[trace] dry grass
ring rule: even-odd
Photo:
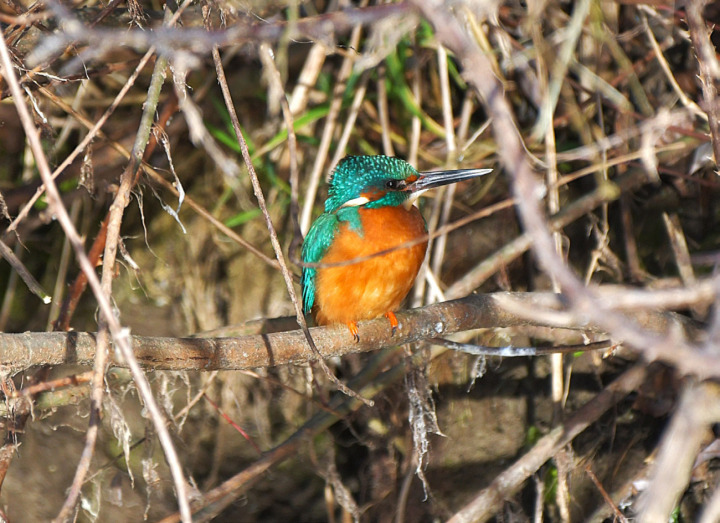
[[[513,3],[416,1],[339,9],[318,3],[183,3],[164,10],[156,3],[67,4],[54,1],[29,6],[15,0],[0,6],[5,45],[1,47],[0,203],[3,211],[0,330],[24,336],[0,336],[0,423],[5,439],[0,452],[0,520],[156,521],[163,520],[276,521],[584,520],[717,521],[720,508],[716,455],[718,352],[718,184],[713,153],[720,154],[720,65],[716,57],[713,7],[581,1]],[[360,346],[340,327],[266,336],[274,331],[298,329],[296,319],[262,320],[297,315],[298,245],[323,202],[328,174],[345,154],[399,155],[423,170],[492,166],[492,176],[437,192],[419,203],[434,238],[408,307],[458,300],[397,316],[411,328],[392,339],[383,319],[362,325]],[[239,370],[281,348],[287,365]],[[542,356],[511,358],[487,347],[511,347]],[[343,356],[318,362],[305,340],[310,333],[319,353]],[[420,339],[441,334],[458,343],[434,345]],[[94,338],[45,331],[96,331]],[[584,346],[613,348],[606,358]],[[177,341],[192,334],[209,341]],[[494,294],[461,300],[473,292]]]

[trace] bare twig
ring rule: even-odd
[[[457,144],[455,136],[454,118],[453,114],[448,67],[447,50],[440,44],[437,49],[438,63],[438,74],[440,81],[444,129],[445,131],[446,163],[449,168],[455,168],[457,164]],[[428,264],[430,275],[439,281],[442,264],[444,260],[448,237],[446,233],[442,233],[431,245],[432,256]],[[438,224],[443,228],[449,221],[454,199],[458,186],[454,184],[442,189],[442,208],[438,217],[439,221],[431,227],[432,231]],[[445,297],[436,292],[429,294],[437,300],[444,300]]]
[[[534,129],[533,134],[538,138],[545,136],[548,128],[552,125],[553,116],[559,98],[560,90],[564,81],[567,68],[582,31],[585,19],[589,13],[591,5],[590,0],[585,0],[575,3],[573,10],[572,17],[568,22],[565,40],[562,44],[557,54],[557,59],[552,65],[550,80],[547,95],[543,97],[543,104]]]
[[[377,81],[377,99],[379,121],[381,128],[381,136],[383,149],[383,153],[387,156],[396,156],[392,145],[391,128],[389,117],[385,70],[381,66]]]
[[[662,216],[675,258],[675,260],[681,279],[686,286],[692,286],[696,281],[695,275],[691,264],[690,255],[686,240],[680,220],[677,214],[673,213],[673,215],[664,212]]]
[[[355,93],[345,121],[341,135],[337,142],[335,152],[331,160],[330,165],[336,165],[346,154],[347,146],[352,134],[355,129],[355,125],[359,110],[364,100],[367,89],[367,85],[370,77],[369,72],[365,70],[362,74],[361,78],[356,87]]]
[[[42,300],[43,303],[47,304],[51,302],[51,297],[43,290],[41,286],[28,270],[22,262],[5,243],[0,240],[0,254],[11,266],[25,283],[30,291]]]
[[[299,176],[298,157],[297,138],[294,130],[293,113],[283,87],[280,73],[276,66],[270,48],[264,43],[260,49],[260,58],[269,75],[270,82],[275,86],[273,91],[277,93],[279,98],[278,102],[282,110],[285,125],[288,135],[288,148],[290,168],[290,174],[289,178],[292,191],[290,211],[292,215],[293,227],[293,241],[290,248],[290,259],[302,240],[299,219],[299,205],[298,201],[299,189]]]
[[[314,86],[323,66],[327,52],[326,48],[321,42],[315,42],[312,46],[309,52],[301,73],[298,78],[298,82],[293,91],[289,102],[290,110],[293,115],[298,114],[306,108],[308,101],[311,87]]]
[[[230,115],[231,121],[246,164],[256,198],[265,219],[271,242],[285,282],[288,293],[294,306],[298,323],[312,352],[318,357],[317,362],[331,381],[335,384],[338,389],[351,396],[356,396],[356,393],[351,390],[334,375],[322,358],[308,329],[303,313],[301,304],[297,297],[294,287],[293,277],[288,267],[274,226],[266,205],[264,196],[248,150],[247,145],[242,133],[229,89],[225,77],[224,69],[220,58],[218,49],[214,48],[212,52],[216,67],[216,71],[223,95],[226,107]],[[372,401],[361,398],[367,405],[372,405]]]
[[[605,489],[600,481],[592,470],[591,466],[589,464],[584,468],[593,483],[601,494],[607,505],[611,508],[616,519],[621,523],[629,523],[628,519],[624,516]]]
[[[537,55],[537,76],[543,102],[535,130],[535,137],[545,136],[545,163],[546,167],[545,184],[547,191],[547,210],[550,216],[557,214],[560,210],[555,129],[552,125],[545,124],[552,119],[564,76],[564,70],[568,66],[571,50],[569,46],[575,47],[573,40],[579,38],[589,4],[585,2],[576,4],[570,26],[571,35],[561,49],[559,58],[548,66],[545,61],[546,49],[539,25],[534,25],[532,33]],[[568,481],[570,454],[568,448],[562,447],[555,457],[557,472],[556,502],[561,520],[565,523],[569,521],[569,502]],[[564,356],[562,352],[550,354],[551,374],[551,393],[553,404],[553,425],[560,424],[563,418],[564,378]],[[562,236],[560,230],[554,229],[552,237],[557,255],[563,258]],[[560,292],[560,287],[556,279],[551,276],[550,281],[553,292]],[[536,2],[532,4],[536,15],[543,10],[543,2]],[[553,76],[549,78],[548,69],[552,69]]]
[[[103,290],[108,297],[112,296],[112,282],[115,271],[115,262],[123,213],[129,202],[132,187],[148,142],[160,93],[165,77],[166,59],[160,57],[156,62],[145,108],[131,156],[131,161],[122,174],[119,187],[107,218],[107,230],[104,246],[102,282]],[[55,521],[63,522],[69,519],[79,496],[85,478],[90,467],[100,426],[102,403],[104,393],[108,343],[106,322],[101,318],[99,323],[98,342],[93,371],[89,426],[86,436],[86,441],[71,487],[63,505]],[[177,456],[173,451],[166,455],[175,480],[182,513],[187,511],[188,503],[185,493],[185,482]],[[153,416],[153,410],[149,408],[155,427],[166,426],[163,416]],[[166,19],[170,18],[171,12],[166,10]],[[146,403],[154,399],[143,397]]]
[[[708,115],[700,109],[696,103],[690,99],[683,89],[679,85],[670,65],[664,55],[662,50],[659,45],[648,22],[646,15],[643,12],[642,17],[644,29],[648,39],[654,51],[657,60],[674,91],[684,106],[689,108],[695,115],[702,118],[707,121]]]

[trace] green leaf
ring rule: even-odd
[[[241,212],[227,219],[223,222],[226,226],[231,228],[239,226],[244,224],[261,215],[262,211],[258,208],[254,208],[247,211]]]

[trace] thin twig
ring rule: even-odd
[[[289,103],[291,114],[295,115],[305,110],[307,106],[312,85],[314,86],[325,62],[327,51],[325,45],[319,42],[314,42],[308,54],[308,55],[302,70],[298,77],[297,83],[290,97]]]
[[[340,138],[337,142],[335,152],[331,160],[330,165],[336,165],[346,154],[347,147],[351,136],[355,129],[355,125],[360,108],[365,98],[367,90],[367,86],[370,76],[369,71],[364,71],[356,87],[354,96],[346,118]]]
[[[679,85],[672,70],[659,45],[648,22],[647,17],[644,13],[640,13],[642,18],[644,30],[648,40],[653,48],[656,58],[673,90],[680,100],[683,105],[687,107],[697,116],[707,121],[708,115],[700,109],[696,103],[690,99],[683,89]]]
[[[52,299],[45,291],[22,262],[6,244],[0,240],[0,256],[6,260],[25,283],[29,290],[39,298],[41,299],[44,304],[50,303]]]
[[[629,523],[629,521],[623,514],[614,502],[603,486],[601,482],[591,468],[590,464],[586,464],[585,471],[588,476],[601,494],[606,503],[612,510],[617,520],[621,523]]]
[[[457,144],[455,136],[454,118],[453,113],[448,69],[447,50],[440,44],[437,49],[438,63],[438,74],[440,81],[444,130],[445,129],[446,163],[449,168],[457,168]],[[432,247],[432,256],[428,266],[431,274],[439,281],[442,264],[444,260],[448,237],[447,232],[438,236]],[[449,221],[455,194],[458,187],[455,183],[442,189],[442,207],[438,223],[440,227],[446,226]],[[433,294],[441,301],[445,296],[437,296],[438,292]]]
[[[389,117],[385,71],[384,67],[380,67],[376,84],[377,86],[377,100],[379,121],[381,128],[381,137],[383,149],[383,154],[387,156],[396,156],[392,145],[391,132],[391,127]]]
[[[288,148],[290,168],[291,202],[290,210],[293,224],[293,239],[289,251],[289,256],[291,260],[302,240],[302,235],[299,220],[299,206],[298,202],[299,188],[299,176],[298,157],[297,138],[294,130],[293,115],[283,87],[280,73],[276,66],[269,48],[266,44],[262,44],[260,50],[260,57],[264,66],[269,73],[270,80],[275,86],[275,90],[279,95],[279,101],[288,135]]]
[[[265,219],[271,242],[285,282],[287,290],[295,309],[298,324],[301,328],[311,351],[318,357],[317,362],[328,377],[338,389],[351,396],[356,397],[356,393],[351,390],[334,375],[320,355],[306,323],[300,302],[297,297],[294,287],[293,277],[289,270],[271,218],[267,209],[264,196],[248,150],[246,141],[243,136],[226,79],[218,49],[214,48],[212,52],[219,83],[233,126],[253,187],[254,192],[261,210]],[[372,401],[357,397],[371,407]]]

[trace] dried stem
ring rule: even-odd
[[[213,55],[217,74],[226,106],[230,115],[231,121],[246,164],[256,198],[265,219],[271,242],[285,282],[288,293],[295,308],[297,321],[312,352],[318,357],[317,362],[331,381],[342,391],[351,396],[357,395],[350,389],[335,376],[321,357],[314,340],[307,326],[300,303],[295,292],[293,278],[288,267],[271,218],[267,209],[264,196],[248,150],[246,141],[243,136],[226,79],[223,66],[217,48],[214,48]],[[358,398],[371,407],[372,402],[363,398]]]

